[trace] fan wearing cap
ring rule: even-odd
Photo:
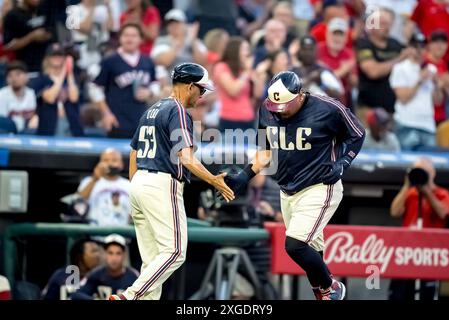
[[[6,66],[6,79],[8,85],[0,89],[0,132],[4,133],[11,132],[15,133],[20,132],[24,133],[33,129],[38,119],[35,114],[36,110],[36,98],[35,93],[31,88],[27,87],[28,79],[26,65],[19,61],[13,61]]]
[[[436,128],[434,116],[434,104],[442,103],[444,96],[442,89],[436,82],[436,78],[437,68],[432,64],[424,64],[423,57],[426,41],[424,35],[420,33],[415,33],[410,42],[410,46],[414,49],[413,54],[407,59],[395,65],[392,70],[390,78],[390,84],[396,96],[394,119],[396,123],[395,130],[403,150],[412,150],[423,147],[432,147],[436,145],[436,141],[435,136]]]
[[[161,65],[167,69],[170,74],[175,66],[181,63],[194,61],[201,64],[206,62],[207,54],[207,49],[198,37],[199,27],[199,23],[194,23],[190,25],[187,24],[187,18],[184,12],[178,9],[172,9],[165,14],[164,19],[166,25],[167,35],[158,37],[155,41],[151,56],[157,65]]]
[[[127,249],[126,240],[123,236],[116,234],[111,234],[104,239],[105,260],[106,264],[91,271],[86,277],[81,287],[71,296],[72,300],[108,300],[109,296],[113,294],[119,295],[136,280],[139,274],[138,271],[133,268],[126,266],[126,259]]]
[[[301,50],[298,51],[297,56],[300,64],[292,68],[292,71],[302,78],[304,88],[312,93],[325,95],[339,99],[344,93],[344,89],[341,82],[333,73],[333,72],[318,62],[317,49],[317,45],[315,39],[309,36],[305,36],[301,38],[300,43]]]
[[[130,199],[132,207],[131,214],[134,222],[139,249],[143,264],[139,278],[120,296],[111,296],[111,300],[118,300],[122,299],[133,300],[147,299],[156,300],[160,298],[162,285],[174,271],[182,265],[186,258],[187,242],[187,220],[184,206],[183,195],[184,184],[189,182],[191,173],[215,187],[228,200],[233,200],[234,196],[232,191],[224,182],[225,174],[213,175],[194,157],[193,130],[192,118],[186,109],[193,108],[206,90],[212,90],[207,71],[203,66],[192,63],[183,63],[175,67],[172,75],[173,87],[171,95],[157,102],[143,114],[131,143],[129,174],[131,181]]]
[[[272,176],[281,187],[281,208],[286,228],[286,236],[285,248],[290,257],[305,271],[318,299],[333,300],[342,300],[345,295],[345,289],[343,284],[333,279],[322,257],[324,246],[323,230],[335,212],[343,196],[342,176],[362,147],[365,135],[364,128],[350,110],[336,100],[328,97],[311,94],[303,90],[300,78],[294,72],[284,71],[274,76],[268,89],[268,96],[259,114],[258,149],[252,162],[238,174],[225,176],[226,183],[238,194],[247,188],[249,180],[269,165],[276,170]]]
[[[400,152],[400,145],[397,137],[393,132],[389,131],[392,123],[391,115],[382,108],[379,107],[369,110],[367,114],[367,119],[368,127],[366,130],[366,137],[363,146],[363,150],[372,150],[387,151]]]
[[[53,43],[47,49],[45,57],[42,63],[42,72],[37,77],[30,80],[29,86],[35,91],[37,99],[37,112],[39,119],[37,134],[47,136],[53,136],[57,133],[58,123],[65,116],[69,125],[72,136],[83,136],[84,132],[79,117],[79,87],[75,75],[73,57],[69,55],[61,44],[57,43]]]
[[[341,82],[346,92],[340,97],[343,104],[350,106],[352,105],[351,96],[352,89],[357,83],[356,61],[354,52],[352,48],[351,49],[346,47],[347,39],[347,35],[349,28],[349,24],[345,19],[336,17],[330,20],[327,27],[326,40],[317,44],[317,56],[319,63],[329,68]]]

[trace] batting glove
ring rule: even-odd
[[[323,184],[328,185],[334,184],[340,180],[342,178],[344,171],[351,164],[345,159],[341,159],[335,162],[329,162],[322,164],[325,166],[330,167],[330,171],[322,177],[322,180]]]
[[[244,194],[247,190],[249,181],[256,175],[252,169],[251,170],[252,165],[251,164],[247,166],[239,173],[237,174],[229,174],[224,177],[224,180],[227,185],[231,188],[236,196]]]

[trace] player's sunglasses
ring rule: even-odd
[[[204,95],[206,91],[207,90],[203,87],[199,85],[195,84],[192,85],[196,86],[200,91],[200,96]]]

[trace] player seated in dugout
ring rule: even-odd
[[[138,271],[131,267],[127,267],[127,247],[125,238],[117,234],[111,234],[104,239],[105,259],[106,264],[93,270],[86,276],[86,280],[79,290],[72,294],[72,300],[107,300],[111,294],[119,294],[121,293],[136,280],[139,274]]]
[[[42,295],[44,300],[66,300],[70,299],[71,294],[78,289],[81,282],[88,272],[99,266],[102,262],[102,257],[100,248],[97,242],[88,238],[77,240],[70,250],[70,265],[57,269],[50,278],[48,283],[44,289]]]

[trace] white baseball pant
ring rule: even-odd
[[[313,248],[318,251],[324,251],[324,238],[323,231],[325,227],[334,214],[343,197],[343,186],[341,180],[333,185],[325,185],[321,183],[308,187],[293,195],[289,196],[281,191],[281,209],[286,229],[286,235],[309,244]]]
[[[132,217],[134,222],[138,246],[142,261],[141,273],[137,280],[122,294],[129,300],[156,300],[160,299],[163,284],[176,269],[180,267],[185,260],[187,247],[187,221],[183,199],[183,188],[184,184],[172,178],[170,174],[159,172],[150,172],[143,170],[137,170],[131,182],[130,200],[132,207]]]

